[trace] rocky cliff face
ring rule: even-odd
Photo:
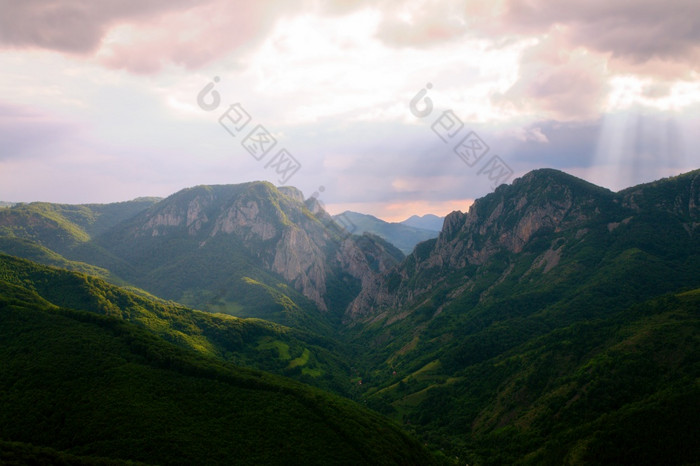
[[[377,276],[397,264],[399,258],[385,251],[385,247],[369,237],[362,240],[344,233],[314,199],[304,202],[301,190],[288,187],[278,189],[268,183],[257,182],[228,186],[201,186],[184,190],[166,199],[133,220],[121,233],[121,242],[125,243],[142,238],[160,238],[164,241],[185,237],[194,238],[201,249],[216,239],[230,239],[230,248],[241,248],[266,270],[276,273],[324,311],[329,309],[329,282],[341,275],[350,276],[364,286],[376,280]],[[113,236],[105,244],[116,241]]]
[[[532,262],[534,268],[543,267],[546,274],[557,268],[564,241],[583,241],[590,229],[602,222],[611,233],[618,225],[627,224],[642,211],[666,212],[681,220],[690,235],[698,228],[698,216],[700,172],[696,171],[678,178],[640,186],[618,193],[614,193],[558,171],[545,169],[531,172],[507,186],[503,185],[471,206],[468,213],[454,212],[446,217],[443,228],[437,240],[423,243],[398,267],[364,289],[351,305],[349,311],[353,319],[368,319],[390,309],[398,310],[412,303],[420,296],[439,286],[448,274],[464,271],[462,287],[469,287],[470,275],[499,254],[519,254],[536,242],[547,237],[549,242],[535,252]]]
[[[116,255],[133,259],[137,253],[148,268],[161,259],[155,268],[174,267],[177,258],[161,260],[164,249],[180,254],[183,250],[165,246],[182,243],[194,255],[199,248],[218,247],[207,257],[225,257],[230,250],[239,251],[264,270],[277,274],[321,309],[344,315],[346,321],[368,320],[390,309],[396,312],[416,304],[419,298],[442,287],[453,296],[468,291],[473,277],[496,258],[527,253],[532,256],[531,268],[555,274],[565,245],[586,240],[591,231],[600,231],[612,234],[639,221],[651,212],[669,222],[679,221],[690,237],[696,236],[700,223],[700,171],[614,193],[558,171],[546,169],[531,172],[475,202],[467,213],[455,212],[447,216],[438,238],[422,243],[402,262],[402,254],[375,236],[349,236],[331,218],[316,199],[304,200],[300,191],[290,187],[277,189],[272,184],[259,182],[225,186],[201,186],[184,190],[156,204],[113,232],[102,244]],[[461,277],[455,282],[445,283],[448,277]],[[123,244],[123,249],[113,249],[114,244]]]

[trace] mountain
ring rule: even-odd
[[[131,201],[108,204],[93,204],[79,205],[53,204],[41,202],[17,204],[9,208],[0,210],[0,230],[3,236],[18,237],[34,241],[38,244],[62,254],[77,244],[87,241],[92,237],[107,230],[159,201],[159,198],[139,198]]]
[[[383,240],[370,236],[352,236],[338,226],[313,198],[304,202],[302,192],[290,187],[277,189],[269,183],[253,182],[239,185],[200,186],[184,190],[162,200],[152,198],[105,206],[72,206],[38,203],[17,206],[0,212],[0,251],[45,263],[99,276],[119,285],[132,285],[164,298],[175,300],[196,308],[240,316],[257,317],[296,326],[305,314],[310,329],[325,334],[340,320],[348,304],[362,288],[403,258],[401,253]]]
[[[443,229],[437,239],[421,243],[398,268],[385,275],[379,292],[364,292],[351,304],[353,314],[377,313],[377,309],[401,307],[406,302],[415,301],[427,291],[434,292],[436,285],[448,289],[470,286],[457,292],[474,293],[475,280],[481,275],[477,272],[491,269],[499,274],[484,281],[488,288],[496,287],[513,272],[514,262],[523,262],[527,270],[517,271],[528,277],[542,268],[542,276],[559,265],[565,251],[570,251],[571,271],[562,266],[557,269],[557,280],[572,278],[581,281],[577,269],[583,268],[575,253],[580,251],[588,266],[621,252],[636,253],[635,246],[666,259],[682,260],[678,256],[684,252],[695,253],[698,248],[694,236],[698,218],[698,171],[658,184],[650,184],[615,193],[555,170],[544,169],[531,172],[509,186],[503,185],[495,192],[475,202],[467,214],[454,212],[446,217]],[[687,271],[685,266],[673,275]],[[670,278],[666,280],[672,288],[674,283]],[[551,283],[553,273],[544,282]],[[661,190],[668,198],[658,195]],[[649,199],[657,199],[653,205]]]
[[[444,217],[439,217],[435,215],[431,214],[426,214],[422,216],[414,215],[407,219],[399,223],[415,228],[432,231],[440,232],[442,228],[444,220]]]
[[[350,221],[354,228],[353,233],[360,234],[367,232],[376,235],[395,246],[405,254],[410,254],[418,243],[430,239],[437,237],[439,230],[424,229],[407,225],[403,223],[389,223],[370,215],[347,211],[333,217],[337,220],[341,219]]]
[[[0,280],[9,286],[26,288],[50,305],[119,318],[142,327],[163,339],[186,349],[242,366],[280,374],[348,396],[352,395],[352,372],[346,360],[351,350],[341,343],[313,334],[257,319],[241,319],[221,314],[213,314],[189,309],[181,305],[156,298],[141,290],[129,290],[112,285],[100,279],[69,271],[42,266],[25,260],[0,254]]]
[[[157,337],[158,332],[191,337],[193,322],[201,322],[206,315],[145,301],[80,274],[48,268],[0,255],[0,401],[0,460],[5,464],[113,464],[131,460],[152,464],[271,464],[435,464],[434,460],[421,445],[383,417],[344,399],[277,376],[238,367],[196,349],[207,340],[191,340],[192,350]],[[237,339],[235,335],[223,329],[232,318],[209,319],[210,330],[219,331],[219,338]],[[56,302],[74,302],[91,310],[86,312],[51,303],[44,295]],[[171,319],[165,326],[153,319]],[[147,312],[159,307],[161,312]]]
[[[313,198],[303,203],[301,192],[286,189],[281,191],[265,181],[236,185],[200,186],[181,191],[152,206],[77,249],[75,255],[78,259],[109,269],[133,284],[159,296],[181,302],[197,308],[236,315],[254,316],[294,325],[287,317],[290,311],[313,314],[320,323],[336,321],[364,284],[398,263],[402,256],[390,245],[376,238],[351,236],[337,226]]]
[[[700,170],[615,193],[555,170],[536,170],[476,201],[466,213],[450,213],[438,238],[419,244],[411,255],[353,302],[349,312],[353,340],[367,347],[363,388],[369,406],[411,425],[431,441],[471,464],[568,464],[616,462],[682,464],[699,460],[700,452],[691,419],[698,415],[696,400],[700,394],[700,320],[698,315],[700,279]]]
[[[27,204],[23,203],[15,204],[7,208],[0,209],[0,252],[30,259],[43,264],[57,266],[109,279],[118,283],[124,283],[108,270],[79,261],[67,259],[64,255],[71,255],[72,250],[81,244],[89,241],[94,236],[106,231],[157,202],[160,198],[139,198],[131,201],[108,204],[67,205],[38,202]]]
[[[0,246],[93,275],[62,271],[0,255],[0,300],[10,306],[29,298],[45,306],[106,315],[183,351],[227,366],[234,364],[286,376],[356,400],[394,420],[458,464],[695,464],[700,458],[697,428],[700,369],[700,250],[700,170],[613,192],[554,169],[535,170],[475,201],[468,211],[448,214],[438,237],[420,243],[406,256],[376,234],[348,235],[311,199],[305,201],[300,191],[258,182],[225,186],[200,186],[181,191],[97,232],[63,207],[35,205],[31,215],[18,216],[17,206],[0,210],[0,219],[15,219],[0,230]],[[28,440],[15,436],[3,439],[21,454]],[[70,450],[75,457],[97,455],[92,451]],[[23,355],[24,349],[13,349],[7,360]],[[41,442],[62,455],[67,448]],[[241,319],[215,312],[268,319]]]

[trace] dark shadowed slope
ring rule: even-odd
[[[430,439],[472,464],[541,464],[627,462],[638,464],[681,464],[699,461],[697,430],[690,427],[698,414],[700,367],[699,293],[700,281],[700,171],[614,193],[555,170],[537,170],[477,201],[468,212],[448,215],[438,240],[422,243],[371,292],[364,292],[354,304],[354,341],[367,346],[368,368],[363,384],[369,405],[413,426]]]
[[[135,460],[153,464],[349,464],[431,464],[431,458],[420,445],[378,415],[345,400],[280,377],[243,369],[171,344],[151,332],[119,318],[57,307],[40,297],[31,287],[14,284],[12,267],[4,267],[0,284],[0,379],[0,447],[13,441],[56,450],[45,454],[52,458],[73,458],[62,454]],[[12,455],[27,458],[20,445],[9,443]],[[36,455],[42,450],[29,447]]]

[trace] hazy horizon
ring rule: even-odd
[[[473,201],[471,201],[461,208],[458,206],[457,208],[442,212],[438,211],[411,211],[411,204],[404,206],[407,210],[408,214],[405,216],[386,217],[381,217],[371,213],[347,208],[341,210],[335,209],[328,209],[324,202],[323,207],[332,215],[338,215],[348,211],[364,214],[371,215],[381,220],[391,223],[402,222],[413,216],[423,217],[427,215],[434,215],[443,218],[452,212],[456,211],[467,212]],[[88,201],[76,203],[63,203],[66,204],[104,204],[133,201],[144,198],[157,198],[164,199],[177,192],[173,192],[166,196],[146,195],[139,196],[129,199],[120,199],[108,202],[96,202]],[[5,203],[13,204],[39,202],[55,202],[53,201],[44,199],[28,200],[10,200],[0,199],[0,204]],[[305,200],[313,196],[320,199],[321,193],[316,192],[311,194],[303,193]],[[344,205],[353,207],[352,202]],[[625,189],[632,186],[627,186],[620,189]],[[253,182],[261,180],[250,180]],[[182,189],[192,188],[190,186]],[[361,208],[362,204],[357,206]]]

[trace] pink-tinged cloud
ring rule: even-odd
[[[196,68],[235,51],[255,44],[267,35],[277,20],[289,14],[313,13],[335,15],[348,14],[363,8],[374,8],[382,17],[375,35],[387,45],[395,47],[427,47],[468,37],[485,39],[497,44],[520,38],[539,37],[556,32],[561,36],[561,46],[570,49],[583,47],[610,57],[615,66],[641,66],[653,62],[653,67],[644,68],[649,73],[673,73],[677,77],[687,75],[688,69],[697,69],[697,60],[700,56],[700,3],[696,0],[637,0],[633,1],[589,0],[495,0],[489,3],[478,0],[331,0],[317,3],[298,0],[28,0],[0,0],[0,47],[39,48],[92,56],[97,53],[100,61],[108,66],[140,73],[153,73],[170,63],[190,68]]]
[[[151,73],[159,71],[166,64],[173,63],[190,69],[199,67],[230,52],[255,43],[266,35],[279,17],[300,7],[297,0],[261,0],[253,2],[242,0],[227,1],[221,0],[198,1],[190,0],[84,0],[60,1],[28,0],[22,1],[0,0],[0,48],[38,48],[88,56],[97,55],[99,61],[109,67],[120,68],[137,73]]]
[[[632,1],[590,0],[509,0],[503,19],[504,28],[509,31],[536,34],[546,33],[556,26],[563,29],[572,45],[580,45],[630,61],[639,63],[655,59],[666,59],[685,61],[697,55],[700,44],[700,3],[696,0],[636,0]]]
[[[0,46],[23,48],[33,47],[79,54],[87,54],[96,50],[108,28],[119,22],[146,19],[163,13],[195,4],[194,0],[22,0],[0,0]]]
[[[586,53],[581,50],[569,50],[562,47],[555,35],[526,50],[521,57],[519,77],[515,84],[503,94],[494,96],[494,103],[504,106],[511,106],[521,111],[530,111],[546,119],[555,119],[560,121],[594,119],[598,117],[607,91],[605,61],[600,56]]]
[[[459,8],[455,8],[454,2],[432,1],[428,2],[384,2],[383,19],[378,28],[377,37],[388,45],[397,46],[424,47],[446,42],[464,35],[467,30]]]
[[[295,1],[268,0],[255,2],[241,1],[226,2],[222,1],[213,2],[184,10],[170,12],[146,21],[137,21],[113,30],[115,37],[103,44],[98,54],[98,59],[108,67],[125,69],[137,73],[151,73],[159,71],[163,66],[172,63],[190,69],[195,69],[232,52],[246,50],[266,37],[279,17],[294,9]]]
[[[583,47],[607,57],[615,68],[635,66],[637,72],[681,78],[687,75],[689,69],[698,69],[697,64],[700,57],[700,3],[696,0],[628,0],[622,1],[600,0],[496,0],[489,2],[478,0],[436,0],[410,1],[406,0],[377,2],[385,17],[376,36],[390,46],[422,47],[467,36],[492,41],[495,45],[517,39],[558,35],[560,48],[572,50],[578,47]]]

